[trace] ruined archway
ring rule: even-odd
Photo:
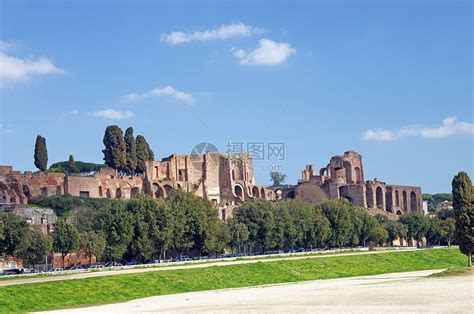
[[[395,203],[396,207],[400,207],[399,192],[397,189],[395,192],[395,199],[396,199]]]
[[[166,191],[166,195],[168,195],[172,190],[173,189],[172,186],[171,186],[167,184],[163,186],[164,190]]]
[[[350,195],[348,186],[343,186],[339,187],[339,197],[347,199],[350,203],[354,203],[354,201],[351,195]]]
[[[380,186],[376,188],[376,205],[378,209],[384,210],[383,193],[382,189]]]
[[[153,193],[156,199],[157,198],[163,198],[164,196],[164,192],[163,188],[156,183],[153,183],[152,187],[153,189]]]
[[[417,197],[415,192],[413,190],[410,194],[410,207],[411,211],[416,212],[418,211],[417,201]]]
[[[260,197],[263,199],[266,199],[265,190],[262,186],[260,193]]]
[[[118,200],[119,199],[122,197],[122,192],[121,188],[117,188],[116,191],[115,196]]]
[[[286,194],[285,200],[286,199],[295,199],[295,197],[296,195],[294,190],[291,191]]]
[[[407,211],[408,208],[407,203],[407,195],[406,191],[403,191],[402,195],[403,207],[403,211]]]
[[[344,161],[343,163],[343,167],[345,170],[346,182],[349,183],[353,183],[352,168],[352,164],[350,162]]]
[[[359,167],[355,167],[354,169],[355,175],[355,183],[360,183],[362,182],[361,169]]]
[[[259,190],[257,186],[254,186],[252,189],[252,194],[254,198],[259,198],[260,196]]]
[[[139,189],[138,187],[134,187],[132,188],[131,189],[131,197],[136,197],[139,193]]]
[[[243,188],[239,185],[235,185],[234,189],[234,193],[235,195],[236,196],[242,200],[243,200]]]
[[[386,210],[390,212],[393,212],[393,196],[392,191],[387,191],[386,194]]]

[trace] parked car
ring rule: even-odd
[[[183,255],[177,260],[182,261],[191,261],[192,259],[187,255]]]
[[[118,262],[108,262],[110,263],[106,263],[105,266],[107,268],[120,267],[124,266],[120,263]]]
[[[54,274],[64,272],[64,269],[62,268],[54,268],[49,271],[49,272]]]
[[[83,271],[84,269],[85,268],[80,265],[77,265],[72,267],[68,270],[73,271]]]
[[[21,274],[23,273],[23,269],[15,268],[11,268],[9,269],[4,269],[3,272],[5,275],[16,275]]]
[[[92,265],[89,268],[89,270],[102,270],[104,269],[104,265],[96,264]]]
[[[23,268],[23,273],[31,274],[38,273],[38,271],[32,268],[25,268],[24,270]]]
[[[127,266],[133,266],[139,264],[135,261],[131,261],[129,262],[128,262],[124,265]]]

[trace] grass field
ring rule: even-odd
[[[423,270],[440,268],[461,267],[465,264],[465,256],[460,253],[458,249],[438,249],[418,251],[367,255],[343,256],[314,259],[280,261],[240,265],[234,265],[204,268],[161,271],[136,274],[130,274],[71,280],[19,285],[0,287],[0,312],[21,312],[113,303],[151,296],[197,291],[227,288],[232,288],[320,279],[324,279],[398,272]]]

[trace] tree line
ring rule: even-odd
[[[106,165],[124,174],[128,175],[143,174],[146,169],[145,162],[154,160],[154,153],[143,135],[134,136],[134,131],[132,127],[127,128],[125,133],[116,125],[111,125],[106,128],[103,139],[103,143],[105,147],[102,151],[104,155],[103,159]],[[53,172],[63,172],[68,174],[81,173],[100,170],[105,165],[75,161],[71,154],[68,161],[53,163],[48,171]],[[46,140],[42,135],[37,135],[35,143],[34,154],[34,165],[41,171],[46,171],[48,162],[48,153],[46,144]]]
[[[453,193],[454,211],[440,212],[436,218],[413,212],[401,215],[397,221],[393,221],[382,215],[372,216],[365,209],[356,206],[344,199],[327,201],[314,205],[298,200],[290,200],[274,203],[264,200],[252,199],[235,209],[233,217],[224,222],[219,219],[217,209],[207,200],[180,190],[173,190],[166,199],[157,199],[141,194],[129,200],[93,199],[67,196],[40,197],[31,200],[43,206],[47,206],[67,217],[68,224],[60,217],[51,235],[43,235],[40,230],[29,226],[25,220],[10,213],[0,213],[0,234],[1,254],[24,259],[27,264],[39,263],[51,251],[61,253],[63,257],[72,252],[79,252],[89,257],[96,256],[105,261],[135,261],[139,262],[173,256],[177,258],[184,254],[195,256],[215,256],[227,251],[246,254],[263,253],[274,250],[295,250],[319,248],[336,248],[362,246],[392,245],[399,240],[403,245],[414,240],[421,244],[425,238],[428,246],[457,243],[465,255],[472,254],[472,226],[473,216],[472,185],[466,173],[460,173],[453,180]]]

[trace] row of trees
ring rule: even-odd
[[[145,161],[154,160],[154,154],[146,140],[142,135],[138,135],[135,139],[132,127],[127,128],[124,135],[120,128],[116,125],[111,125],[106,128],[103,140],[105,148],[103,151],[105,164],[112,168],[129,175],[144,173],[145,169]]]
[[[64,255],[73,252],[80,252],[90,257],[101,256],[105,261],[122,260],[143,262],[149,259],[162,259],[164,255],[177,257],[185,253],[196,256],[221,254],[228,247],[234,252],[265,252],[269,250],[292,250],[301,248],[344,247],[391,244],[398,240],[405,243],[414,239],[420,244],[425,238],[429,245],[444,243],[451,244],[454,238],[465,255],[472,254],[472,228],[473,214],[471,181],[463,172],[453,179],[454,215],[448,212],[432,219],[420,213],[410,213],[400,216],[399,221],[393,221],[382,215],[372,217],[367,211],[344,200],[333,200],[314,205],[297,200],[282,201],[276,204],[263,200],[250,200],[236,209],[233,217],[225,222],[219,220],[217,211],[209,201],[180,190],[172,191],[167,199],[155,199],[143,194],[128,201],[101,199],[84,199],[67,196],[43,197],[38,200],[56,210],[66,208],[74,213],[70,218],[75,224],[67,224],[59,219],[51,236],[46,236],[34,228],[29,228],[25,220],[11,214],[0,214],[0,235],[1,253],[21,258],[30,264],[40,261],[51,249]]]

